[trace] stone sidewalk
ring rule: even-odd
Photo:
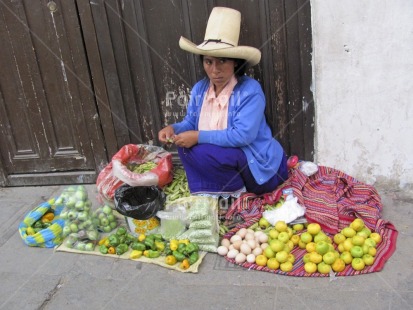
[[[399,231],[396,251],[380,272],[350,277],[320,278],[300,278],[273,274],[245,269],[228,263],[225,259],[215,254],[208,253],[202,263],[197,274],[182,273],[151,264],[91,255],[86,255],[63,252],[56,252],[52,249],[32,248],[25,245],[18,234],[18,226],[25,214],[43,201],[60,194],[65,186],[46,186],[42,187],[28,187],[0,188],[0,251],[0,309],[157,309],[161,308],[176,309],[327,309],[413,309],[413,209],[413,196],[412,192],[392,191],[378,188],[384,207],[382,218],[393,223]],[[95,185],[87,185],[89,196],[93,199],[96,194]]]

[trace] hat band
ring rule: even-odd
[[[203,46],[207,45],[207,44],[212,42],[217,43],[221,43],[229,45],[233,47],[234,47],[234,45],[230,43],[225,42],[220,39],[207,39],[209,40],[205,40],[202,45]]]

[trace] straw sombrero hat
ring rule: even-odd
[[[242,59],[246,60],[249,66],[253,66],[259,63],[261,56],[261,52],[256,48],[248,46],[239,46],[238,44],[240,32],[241,18],[241,13],[238,11],[230,8],[222,7],[214,7],[209,17],[203,43],[197,45],[183,37],[180,38],[179,43],[180,48],[186,51],[196,54],[208,56],[219,57]]]

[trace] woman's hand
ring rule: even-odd
[[[191,130],[192,131],[187,131],[174,136],[174,143],[178,146],[186,148],[189,148],[193,146],[198,143],[198,139],[199,131]]]
[[[172,143],[175,135],[173,127],[170,125],[160,130],[158,134],[158,138],[160,142],[165,143]]]

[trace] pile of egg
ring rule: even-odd
[[[217,248],[217,253],[222,256],[226,256],[229,258],[234,259],[236,263],[241,264],[245,262],[251,263],[255,263],[255,260],[258,255],[262,254],[265,249],[268,245],[268,237],[266,233],[262,231],[255,231],[251,229],[241,228],[229,239],[225,238],[221,240],[221,245]]]

